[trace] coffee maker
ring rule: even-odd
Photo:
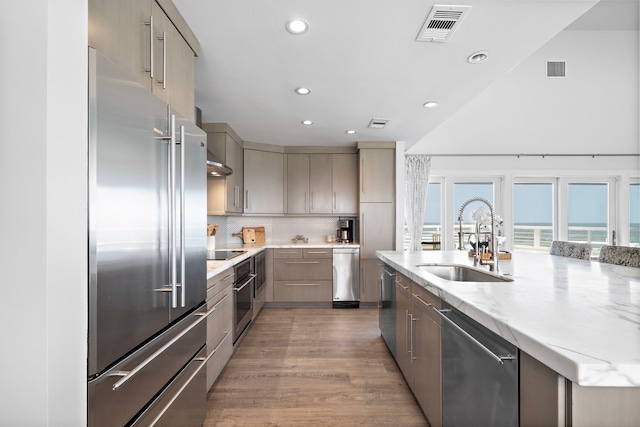
[[[349,243],[354,242],[354,220],[338,220],[337,238],[338,242],[345,243]]]

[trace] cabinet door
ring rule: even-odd
[[[393,202],[395,193],[395,149],[360,149],[359,153],[360,159],[360,202]]]
[[[194,53],[161,8],[153,1],[154,31],[154,75],[152,91],[170,105],[173,110],[193,122],[194,116],[195,95],[194,90]]]
[[[251,214],[255,213],[262,214],[284,214],[284,196],[283,192],[284,184],[284,161],[282,153],[269,152],[257,150],[246,149],[244,152],[244,184],[245,188],[244,199],[244,212]]]
[[[332,213],[332,201],[333,197],[332,190],[332,154],[310,154],[309,171],[309,190],[310,194],[309,205],[309,213],[324,214]]]
[[[395,242],[395,211],[393,203],[360,203],[360,234],[361,258],[371,258],[375,259],[375,251],[380,250],[394,250]]]
[[[229,157],[228,165],[233,169],[233,174],[227,177],[228,178],[233,177],[232,183],[227,185],[227,204],[229,212],[239,213],[243,213],[244,187],[244,162],[243,147],[227,134],[227,153]]]
[[[382,287],[381,278],[381,273],[378,259],[360,259],[360,266],[361,270],[360,277],[360,298],[361,302],[380,302],[381,285]]]
[[[287,154],[287,213],[296,213],[298,214],[309,213],[309,202],[310,198],[309,189],[309,154]]]
[[[339,214],[356,214],[358,211],[358,159],[357,154],[332,154],[332,177],[333,201],[332,212]]]
[[[150,66],[150,50],[151,30],[149,23],[152,12],[150,0],[88,0],[88,21],[89,45],[105,56],[147,89],[151,91]]]
[[[412,388],[417,400],[428,419],[431,426],[436,427],[442,426],[442,394],[441,371],[441,331],[440,326],[435,319],[436,314],[433,309],[432,298],[427,297],[426,292],[419,285],[413,285],[412,290],[413,337],[412,372]]]

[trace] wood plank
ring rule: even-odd
[[[203,426],[264,425],[307,426],[311,425],[426,426],[426,421],[380,335],[377,309],[274,308],[270,307],[263,309],[223,372],[218,382],[208,395],[208,414]]]

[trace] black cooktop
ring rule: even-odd
[[[212,251],[207,251],[207,260],[228,260],[240,255],[247,251],[241,250],[214,250]]]

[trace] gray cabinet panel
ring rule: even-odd
[[[360,186],[359,197],[360,203],[375,202],[393,202],[395,194],[395,149],[360,149],[359,153],[360,163]]]
[[[358,158],[357,154],[332,154],[332,177],[333,201],[332,212],[342,214],[358,214]]]
[[[251,214],[284,214],[284,155],[280,153],[248,149],[244,149],[244,183],[245,189],[244,212]]]

